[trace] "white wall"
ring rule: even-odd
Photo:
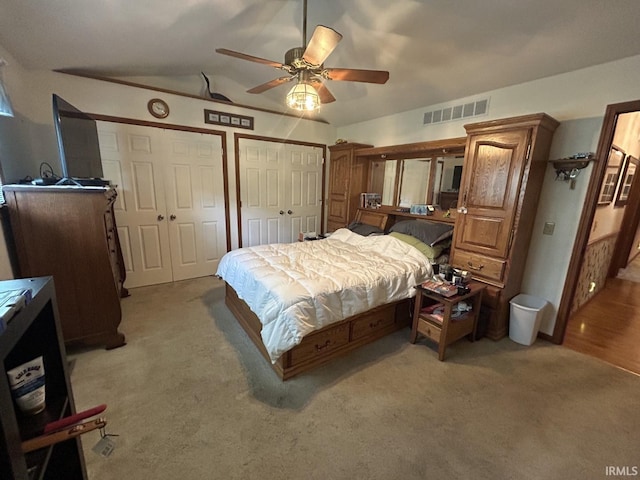
[[[228,166],[230,177],[229,191],[230,195],[232,244],[234,248],[238,246],[236,215],[236,186],[234,132],[285,139],[325,144],[332,144],[336,136],[334,127],[324,123],[217,103],[206,99],[190,98],[172,94],[166,94],[141,88],[46,71],[20,71],[20,82],[29,88],[28,100],[14,95],[9,84],[9,89],[15,109],[20,110],[20,128],[15,127],[17,119],[12,119],[14,126],[27,141],[14,144],[12,152],[1,160],[7,182],[14,182],[26,176],[39,177],[41,162],[48,162],[57,174],[61,173],[53,122],[51,95],[56,93],[81,110],[89,113],[217,130],[226,132]],[[204,123],[204,108],[254,117],[254,130],[231,128]],[[156,96],[163,99],[170,105],[170,116],[160,121],[148,113],[147,102]],[[0,131],[0,141],[4,137]]]
[[[640,55],[609,63],[488,92],[483,92],[444,104],[427,106],[400,114],[339,128],[337,133],[340,138],[382,146],[465,136],[464,124],[541,112],[545,112],[562,123],[555,133],[549,159],[560,158],[576,153],[596,150],[606,106],[613,103],[640,99]],[[553,306],[544,320],[540,331],[552,334],[585,197],[586,188],[594,165],[589,166],[581,172],[573,190],[564,181],[555,181],[555,172],[549,164],[542,190],[521,291],[547,299]],[[446,106],[457,105],[490,96],[489,111],[487,115],[470,119],[426,126],[422,124],[424,112]],[[555,230],[552,236],[542,234],[544,222],[555,222]]]

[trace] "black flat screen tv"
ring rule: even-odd
[[[78,109],[57,95],[53,93],[53,114],[62,171],[62,178],[58,184],[100,185],[109,183],[102,180],[103,173],[96,121],[91,117]]]

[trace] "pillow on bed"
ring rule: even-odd
[[[447,246],[445,244],[450,242],[443,242],[437,245],[433,246],[428,245],[415,237],[414,236],[397,232],[390,232],[389,235],[417,248],[422,253],[431,260],[433,260],[437,258]]]
[[[450,238],[453,234],[453,226],[449,224],[437,222],[432,222],[421,220],[405,220],[394,224],[390,229],[390,232],[394,232],[406,234],[415,237],[428,245],[433,246],[445,239]]]
[[[370,225],[357,222],[353,222],[347,226],[348,229],[355,233],[359,234],[363,236],[368,236],[374,234],[384,234],[384,231],[379,228],[375,226]]]

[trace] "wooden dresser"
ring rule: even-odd
[[[56,290],[64,343],[100,344],[112,349],[124,344],[124,335],[118,332],[121,316],[120,298],[129,294],[123,286],[125,279],[124,264],[114,220],[113,206],[117,194],[114,188],[63,186],[35,186],[13,185],[4,187],[17,258],[18,269],[17,276],[28,277],[53,276]]]
[[[483,296],[483,307],[488,318],[487,337],[497,339],[506,335],[508,328],[509,300],[520,292],[522,280],[540,193],[548,163],[548,156],[553,134],[559,123],[548,115],[540,113],[525,116],[466,125],[468,137],[451,256],[451,262],[454,266],[471,272],[474,278],[488,284]]]
[[[327,147],[330,151],[330,163],[327,230],[331,232],[344,227],[354,220],[356,212],[360,205],[360,194],[366,191],[369,180],[369,161],[365,158],[356,158],[355,149],[371,146],[357,143],[343,143]]]

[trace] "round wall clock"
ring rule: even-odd
[[[154,117],[159,118],[166,118],[169,114],[169,108],[168,104],[164,101],[155,97],[154,99],[149,100],[148,105],[148,110]]]

